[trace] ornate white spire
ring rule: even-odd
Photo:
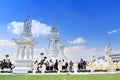
[[[57,33],[57,28],[55,26],[51,28],[51,33]]]
[[[57,29],[55,22],[55,18],[53,18],[53,25],[51,29],[51,33],[57,33],[58,32]]]
[[[22,34],[22,38],[30,38],[32,36],[31,31],[32,22],[29,18],[29,15],[28,15],[25,20],[24,23],[23,31]]]

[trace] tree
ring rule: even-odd
[[[7,53],[5,56],[7,60],[9,56],[9,55]]]
[[[45,59],[47,59],[46,55],[44,58]]]
[[[44,53],[39,53],[42,55],[44,55]]]
[[[40,53],[41,57],[41,61],[43,58],[44,53]]]

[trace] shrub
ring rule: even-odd
[[[96,70],[93,72],[107,72],[109,70]]]
[[[118,69],[117,67],[116,71],[120,71],[119,67]]]
[[[79,70],[76,72],[91,72],[91,70]]]
[[[41,71],[36,71],[36,73],[41,73]]]
[[[70,72],[67,70],[62,70],[59,72],[64,73]]]
[[[1,73],[12,73],[12,71],[3,71],[5,70],[1,71]]]
[[[45,73],[57,73],[57,71],[55,70],[47,70],[49,71],[45,71]]]
[[[28,71],[28,73],[33,73],[33,71]]]

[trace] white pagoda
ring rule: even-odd
[[[54,25],[51,29],[51,32],[48,36],[48,43],[47,56],[48,59],[55,59],[62,60],[62,59],[66,60],[67,59],[65,55],[64,54],[64,46],[65,48],[64,44],[60,44],[59,42],[61,38],[60,34],[58,32],[56,27]]]
[[[29,70],[32,70],[33,64],[33,47],[35,46],[35,42],[32,38],[31,30],[32,22],[33,21],[29,20],[29,15],[24,22],[23,32],[22,33],[20,38],[18,39],[16,39],[14,40],[17,45],[17,54],[15,62],[15,70],[14,68],[13,73],[28,73]]]

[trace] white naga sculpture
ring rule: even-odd
[[[113,63],[111,57],[108,55],[110,54],[112,50],[110,46],[110,44],[107,44],[105,47],[104,51],[105,59],[106,60],[108,64],[112,64]]]
[[[105,57],[109,56],[109,54],[110,54],[112,49],[110,48],[110,44],[107,44],[104,49],[104,53]]]

